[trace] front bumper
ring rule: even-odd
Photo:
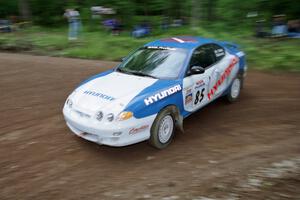
[[[150,131],[151,127],[156,115],[149,116],[141,119],[139,119],[132,117],[131,119],[123,121],[104,122],[100,122],[93,118],[89,118],[83,117],[73,112],[69,108],[64,108],[63,111],[64,116],[67,125],[71,130],[76,135],[89,141],[110,146],[120,147],[140,142],[146,140],[150,138]]]

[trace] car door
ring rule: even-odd
[[[208,100],[212,100],[218,97],[223,94],[223,93],[228,87],[235,76],[238,70],[238,58],[230,54],[222,47],[216,44],[211,44],[210,46],[213,53],[215,55],[216,61],[214,65],[214,69],[211,75],[211,78],[210,83],[208,87]]]
[[[209,88],[212,75],[215,69],[214,64],[216,62],[216,58],[214,54],[213,50],[209,44],[206,44],[195,49],[191,57],[185,78],[183,80],[183,99],[184,109],[189,112],[195,111],[202,107],[209,102],[208,96],[207,96]],[[205,69],[204,73],[200,74],[190,74],[189,71],[192,66],[200,66]]]

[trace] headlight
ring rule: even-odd
[[[107,116],[107,120],[111,122],[112,121],[114,120],[114,116],[113,113],[109,113]]]
[[[118,120],[121,121],[126,120],[132,117],[134,115],[132,114],[134,113],[125,111],[121,113],[120,113],[118,117]]]
[[[103,113],[104,112],[100,111],[96,113],[96,119],[99,121],[101,121],[103,117]]]
[[[73,103],[71,99],[68,98],[66,102],[67,106],[70,108],[72,108]]]

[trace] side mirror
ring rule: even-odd
[[[205,72],[205,69],[203,67],[199,66],[192,66],[190,69],[190,74],[189,72],[190,75],[197,74],[201,74]]]
[[[123,57],[119,60],[122,62],[125,60],[126,60],[127,57]]]

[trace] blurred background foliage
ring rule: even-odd
[[[0,50],[23,51],[46,55],[112,60],[118,61],[131,51],[148,42],[160,38],[181,35],[195,35],[238,43],[247,54],[249,66],[261,69],[295,70],[300,72],[300,53],[299,49],[300,43],[299,39],[285,39],[255,38],[255,20],[266,19],[266,26],[270,32],[273,14],[285,14],[287,20],[300,18],[300,1],[296,0],[189,0],[182,1],[166,0],[52,0],[0,0],[0,19],[7,19],[14,18],[18,21],[30,21],[34,26],[7,34],[0,34]],[[102,6],[116,9],[116,15],[107,17],[120,19],[125,29],[118,37],[111,34],[101,26],[101,20],[92,20],[90,6]],[[68,29],[66,19],[62,18],[65,8],[75,8],[80,11],[83,28],[78,41],[68,41],[67,36]],[[144,21],[150,22],[152,28],[150,36],[137,39],[131,37],[132,27]],[[169,20],[180,19],[184,20],[184,26],[162,30],[160,26],[166,16]],[[250,13],[254,13],[255,17],[246,17]]]
[[[234,24],[242,22],[248,12],[255,11],[269,19],[272,15],[285,13],[289,19],[299,18],[300,6],[300,1],[294,0],[249,0],[245,1],[241,0],[187,0],[183,1],[165,0],[81,0],[0,0],[0,18],[5,18],[9,16],[19,16],[20,14],[24,18],[30,18],[35,24],[42,25],[54,25],[61,24],[65,21],[62,17],[65,8],[77,8],[82,14],[82,20],[88,22],[90,18],[90,13],[88,12],[91,6],[95,6],[99,5],[114,8],[117,12],[118,17],[120,17],[125,25],[130,25],[135,23],[133,16],[167,16],[173,18],[191,19],[193,13],[192,9],[198,9],[199,14],[196,15],[204,22],[220,22],[234,25]]]

